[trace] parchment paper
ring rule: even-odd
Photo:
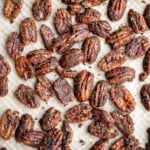
[[[14,109],[19,111],[21,115],[25,113],[31,114],[35,119],[39,119],[48,108],[53,106],[62,112],[62,118],[65,111],[76,104],[78,104],[77,100],[71,103],[66,107],[64,108],[55,97],[50,98],[48,104],[42,101],[41,103],[41,107],[37,109],[30,109],[22,104],[15,98],[13,94],[16,89],[20,83],[27,85],[33,88],[34,87],[35,79],[31,79],[26,82],[18,77],[14,67],[14,63],[9,57],[6,51],[5,44],[6,39],[10,32],[17,31],[19,32],[19,26],[21,21],[27,17],[32,17],[31,8],[34,0],[24,0],[24,4],[22,10],[20,14],[12,25],[8,20],[4,18],[2,10],[3,8],[4,0],[0,0],[0,54],[4,55],[7,59],[10,65],[12,70],[8,77],[9,77],[9,92],[7,96],[3,98],[0,98],[0,115],[8,108]],[[129,60],[123,65],[127,65],[136,69],[136,77],[132,82],[124,84],[130,90],[134,97],[137,104],[135,111],[131,115],[134,121],[135,125],[135,130],[134,134],[139,140],[142,146],[147,142],[147,137],[146,130],[150,125],[150,113],[145,110],[140,101],[139,93],[141,86],[145,83],[150,83],[150,75],[145,82],[139,82],[138,79],[139,75],[142,71],[142,63],[143,57],[135,60]],[[91,136],[87,133],[87,126],[91,123],[88,121],[84,123],[80,129],[77,125],[71,125],[74,132],[73,140],[71,146],[72,150],[87,150],[99,139]],[[79,70],[86,69],[90,71],[95,74],[95,83],[100,80],[104,79],[104,73],[97,68],[97,64],[100,59],[107,53],[111,50],[109,46],[105,44],[104,39],[100,38],[101,42],[101,52],[100,52],[96,62],[92,65],[85,64],[85,65],[82,64],[74,68]],[[111,23],[113,30],[119,29],[118,27],[127,23],[127,13],[130,8],[134,9],[141,13],[142,13],[146,5],[140,0],[128,0],[128,4],[124,18],[117,22]],[[35,149],[16,142],[14,138],[10,139],[12,140],[6,141],[0,138],[0,147],[3,146],[7,147],[8,150],[30,150]],[[45,22],[40,21],[40,22],[35,21],[38,28],[38,32],[41,24],[45,24],[51,27],[54,33],[56,33],[53,26],[53,18],[57,8],[65,7],[67,6],[60,1],[62,0],[52,0],[53,12],[49,20]],[[38,35],[38,42],[25,47],[23,54],[24,55],[30,51],[36,49],[44,48],[40,35]],[[105,19],[109,20],[106,15],[106,10],[107,2],[103,5],[94,8],[100,11],[102,15],[101,20]],[[104,108],[108,111],[112,111],[117,109],[112,102],[108,100]],[[51,73],[47,75],[52,82],[58,77],[55,73]],[[35,125],[34,130],[40,130],[39,123],[38,125],[38,120],[35,120]],[[144,35],[150,36],[150,30],[144,33]],[[85,145],[83,145],[78,141],[83,140],[85,141]],[[73,46],[76,47],[81,47],[81,44]],[[68,80],[71,85],[73,81]],[[111,140],[110,139],[110,143],[114,141],[115,139]],[[146,0],[147,4],[150,0]],[[61,123],[57,126],[60,127]]]

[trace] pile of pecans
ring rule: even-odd
[[[116,31],[112,32],[112,28],[108,21],[100,19],[102,13],[91,7],[101,5],[108,0],[62,0],[62,2],[67,4],[67,8],[61,8],[56,11],[53,22],[58,35],[56,38],[49,26],[43,24],[40,28],[40,32],[45,48],[30,51],[26,56],[22,55],[24,48],[32,42],[37,42],[37,29],[35,21],[45,21],[49,19],[52,11],[52,4],[51,0],[35,0],[32,7],[33,19],[29,17],[21,21],[19,33],[15,32],[10,33],[6,42],[6,48],[9,56],[15,63],[15,67],[19,77],[25,80],[35,77],[37,80],[34,89],[22,84],[19,85],[14,94],[17,99],[25,106],[31,108],[36,108],[40,107],[40,101],[43,100],[47,102],[49,98],[55,95],[64,107],[73,101],[77,98],[79,104],[74,106],[65,112],[65,121],[62,120],[61,112],[53,107],[50,107],[43,115],[39,122],[42,131],[38,131],[34,130],[34,121],[31,115],[25,114],[20,117],[19,112],[9,109],[4,112],[0,120],[0,137],[6,140],[8,140],[14,136],[17,142],[21,142],[27,145],[38,148],[40,150],[71,150],[70,144],[72,143],[73,132],[69,124],[80,124],[88,120],[93,120],[87,129],[88,133],[100,139],[89,150],[106,150],[110,139],[117,137],[120,132],[123,136],[115,141],[109,148],[111,150],[138,150],[142,149],[139,142],[134,135],[134,123],[130,115],[136,107],[136,103],[131,93],[123,83],[132,81],[135,77],[136,71],[132,68],[128,66],[122,66],[128,59],[136,59],[144,55],[143,66],[143,73],[140,73],[139,80],[143,81],[150,75],[150,43],[148,37],[141,35],[136,36],[137,33],[143,33],[150,28],[150,4],[147,5],[143,15],[132,9],[128,11],[128,25],[122,26]],[[101,49],[100,38],[104,38],[107,44],[111,45],[112,50],[101,59],[98,64],[99,69],[105,73],[106,81],[102,80],[98,81],[94,88],[94,74],[86,70],[79,71],[71,69],[81,63],[87,63],[92,64],[96,61]],[[128,0],[109,0],[107,8],[107,14],[111,22],[117,21],[124,17],[124,13],[126,9]],[[0,54],[0,96],[2,97],[8,94],[8,80],[7,76],[11,70],[7,60]],[[4,16],[13,22],[20,12],[23,5],[23,0],[5,0],[4,11]],[[146,110],[150,112],[150,82],[143,85],[140,92],[141,96],[141,101]],[[106,103],[109,96],[111,100],[115,105],[118,111],[108,112],[102,108]],[[60,76],[53,84],[46,75],[51,72],[55,72]],[[150,127],[148,130],[148,141],[144,150],[150,150]],[[75,44],[83,41],[81,49],[77,48],[72,48]],[[72,78],[74,83],[74,89],[68,82],[65,78]],[[60,60],[53,56],[54,52],[60,55]],[[62,121],[62,128],[58,130],[57,125]],[[72,16],[75,16],[76,24],[72,24]]]

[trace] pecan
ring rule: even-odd
[[[72,33],[72,36],[71,37],[72,41],[76,43],[81,42],[85,40],[85,38],[87,38],[90,33],[89,28],[88,30],[88,25],[84,24],[76,24],[72,25],[72,31],[71,29]]]
[[[132,9],[130,9],[128,15],[128,20],[129,24],[132,28],[135,33],[145,32],[147,29],[147,25],[143,15],[140,14],[136,11]]]
[[[108,124],[101,122],[97,122],[99,121],[91,123],[88,127],[88,132],[92,135],[97,137],[101,139],[107,139],[116,137],[118,134],[113,125],[112,124]]]
[[[83,1],[84,0],[63,0],[61,1],[67,4],[77,4]]]
[[[74,71],[70,69],[63,69],[59,67],[58,66],[56,70],[59,75],[63,78],[75,78],[78,74],[78,72],[76,71]]]
[[[22,137],[22,142],[26,145],[28,145],[34,147],[38,147],[44,137],[45,134],[41,131],[30,131],[25,133],[24,133]]]
[[[100,20],[101,21],[97,21],[89,23],[89,29],[92,33],[97,35],[103,38],[106,38],[109,34],[112,29],[111,25],[106,21]]]
[[[38,76],[37,79],[37,83],[35,85],[35,91],[39,97],[45,101],[49,101],[48,100],[54,93],[52,85],[49,79],[45,76]]]
[[[6,77],[2,78],[0,78],[0,97],[3,97],[7,95],[8,93],[8,78]]]
[[[135,108],[136,103],[132,95],[124,85],[117,85],[113,87],[112,87],[110,91],[111,96],[112,100],[115,104],[121,111],[129,113],[133,111]]]
[[[148,27],[150,28],[150,4],[147,4],[147,5],[144,11],[144,17]]]
[[[12,23],[14,20],[19,14],[23,5],[23,0],[16,0],[18,1],[14,0],[5,0],[4,11],[4,16],[10,20]]]
[[[139,142],[134,136],[130,135],[126,137],[125,136],[120,138],[113,143],[110,148],[110,150],[139,150]]]
[[[52,8],[51,4],[51,0],[35,0],[32,7],[32,11],[34,18],[38,21],[44,20],[48,20],[50,16]]]
[[[3,78],[7,76],[11,71],[11,70],[10,66],[5,58],[0,54],[0,78]]]
[[[66,111],[65,115],[66,119],[69,123],[73,123],[74,124],[83,122],[89,120],[91,118],[90,105],[83,103],[76,105],[68,110]]]
[[[90,36],[92,37],[87,38],[84,42],[82,47],[84,55],[85,59],[84,57],[84,62],[87,62],[91,64],[95,62],[97,58],[98,54],[100,50],[100,42],[99,38],[95,36]]]
[[[44,43],[46,49],[52,51],[53,51],[52,45],[54,41],[54,34],[52,32],[51,28],[43,24],[44,25],[41,25],[40,29],[40,33]]]
[[[88,8],[100,5],[107,0],[83,0],[82,5],[85,7],[83,8]]]
[[[91,73],[85,70],[84,70],[82,71],[81,71],[75,79],[74,82],[75,86],[74,90],[75,88],[75,95],[79,101],[83,102],[84,101],[88,100],[90,97],[93,89],[94,75]]]
[[[36,76],[43,75],[49,73],[53,71],[55,71],[55,69],[56,69],[58,65],[58,61],[56,57],[52,57],[48,60],[44,61],[41,63],[35,66],[35,72]]]
[[[95,21],[99,21],[99,20],[101,16],[100,12],[92,8],[89,8],[85,9],[86,10],[82,13],[78,13],[76,16],[76,18],[77,22],[81,23],[88,24]]]
[[[107,79],[110,84],[117,84],[126,82],[131,81],[134,79],[135,75],[135,70],[132,68],[124,66],[125,67],[119,67],[109,71],[105,73],[105,75]]]
[[[127,4],[127,0],[110,0],[108,6],[107,12],[108,16],[110,19],[110,20],[115,21],[116,21],[120,20],[123,16],[124,15]]]
[[[24,19],[21,23],[20,27],[20,31],[22,42],[24,45],[28,45],[30,42],[34,42],[34,44],[37,40],[37,32],[36,25],[33,19],[31,18],[28,18]]]
[[[102,80],[101,80],[98,82],[97,83],[95,87],[92,92],[90,99],[90,103],[93,108],[100,107],[104,106],[105,105],[108,98],[108,86],[106,81]]]
[[[2,114],[0,121],[0,135],[3,139],[8,140],[12,137],[13,137],[15,133],[19,123],[19,112],[8,109]]]
[[[74,93],[72,88],[67,81],[67,80],[61,78],[57,79],[54,83],[54,88],[56,95],[59,100],[64,106],[70,104],[68,103],[73,101],[75,97],[74,98]]]
[[[82,10],[82,6],[79,4],[72,4],[68,6],[67,9],[70,14],[71,16],[72,14],[72,16],[77,14],[78,13]]]
[[[13,32],[11,33],[10,33],[7,39],[6,44],[7,51],[10,57],[14,60],[15,60],[20,57],[23,50],[23,46],[21,42],[20,35],[17,34],[17,32]]]
[[[141,37],[136,38],[130,42],[127,46],[126,51],[127,55],[132,59],[135,59],[145,54],[146,50],[147,52],[150,47],[149,39],[148,38],[144,36],[139,36]]]
[[[71,27],[72,23],[71,15],[69,13],[66,9],[62,8],[60,9],[58,9],[55,15],[54,22],[54,23],[56,30],[58,33],[58,34],[62,35],[61,34],[70,32]]]
[[[36,66],[36,65],[41,63],[51,58],[51,52],[44,49],[40,49],[38,50],[34,50],[28,53],[27,56],[28,61],[34,66]]]
[[[99,140],[101,141],[97,141],[90,149],[91,150],[106,150],[106,146],[108,145],[108,140]]]
[[[117,50],[113,50],[106,54],[100,61],[98,65],[101,70],[105,72],[109,71],[118,67],[119,67],[126,62],[127,58],[126,53],[125,55],[125,50],[123,49],[119,49]]]
[[[129,114],[123,115],[124,114],[116,111],[112,112],[111,114],[115,122],[115,124],[120,131],[126,136],[126,135],[130,135],[133,134],[134,130],[134,124],[132,119]]]
[[[15,137],[17,141],[18,142],[22,142],[22,137],[24,133],[28,132],[33,130],[34,125],[34,121],[31,115],[27,114],[24,114],[21,118],[19,125],[16,131]]]
[[[21,83],[17,89],[14,94],[17,99],[22,103],[28,107],[31,108],[36,108],[40,106],[40,100],[39,98],[31,88],[22,84]]]
[[[134,39],[135,35],[132,30],[129,26],[124,26],[122,27],[118,30],[110,34],[106,40],[106,43],[110,44],[113,48],[117,48],[123,46],[127,44],[132,40]]]
[[[62,143],[62,150],[69,150],[70,148],[70,146],[69,146],[72,141],[73,136],[73,132],[68,122],[66,121],[64,121],[62,127],[63,136]]]
[[[144,72],[142,74],[141,72],[140,79],[142,81],[143,81],[147,78],[150,73],[150,49],[146,52],[143,62],[143,68]]]
[[[48,131],[56,127],[61,119],[61,112],[57,110],[53,107],[50,108],[45,112],[43,116],[40,120],[40,123],[41,127],[44,131]]]
[[[150,84],[144,84],[143,87],[142,87],[140,92],[141,98],[142,103],[146,110],[150,111]]]
[[[84,54],[83,54],[82,50],[78,49],[72,49],[68,51],[61,57],[60,62],[61,67],[66,68],[64,69],[68,69],[74,67],[80,63],[83,62],[84,58]]]
[[[106,111],[102,109],[94,108],[92,111],[94,120],[97,121],[101,122],[105,124],[108,124],[113,125],[114,124],[114,120],[111,115],[111,114]]]
[[[53,49],[56,50],[57,53],[60,54],[65,52],[70,49],[73,45],[74,43],[70,33],[66,33],[59,36],[59,37],[55,39],[53,45]]]
[[[15,67],[18,74],[22,79],[26,80],[30,78],[34,77],[35,71],[34,73],[34,69],[26,57],[22,56],[20,57],[17,59],[16,59],[15,63]]]
[[[47,134],[43,139],[39,146],[39,150],[60,150],[61,148],[62,141],[63,135],[63,133],[59,130],[55,128],[55,129],[50,130]]]

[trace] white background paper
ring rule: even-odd
[[[18,85],[22,83],[29,86],[33,88],[34,87],[35,79],[31,79],[26,82],[19,78],[16,73],[13,61],[9,57],[6,50],[5,46],[5,42],[9,33],[15,31],[19,32],[19,26],[21,21],[27,17],[32,17],[31,9],[34,1],[32,0],[24,0],[24,4],[21,12],[12,25],[8,20],[4,18],[2,10],[4,4],[4,0],[0,0],[0,54],[4,55],[8,60],[12,70],[8,77],[9,79],[9,92],[7,96],[3,98],[0,98],[0,115],[8,108],[19,111],[21,115],[25,113],[29,113],[29,114],[33,115],[33,118],[38,118],[38,120],[42,116],[46,109],[53,106],[62,112],[62,118],[65,111],[69,108],[78,103],[76,100],[68,105],[68,106],[64,108],[55,97],[50,98],[48,104],[42,101],[41,103],[41,107],[37,109],[30,109],[25,106],[18,101],[14,96],[14,92],[18,86]],[[129,60],[123,65],[127,65],[136,69],[136,78],[131,82],[125,84],[126,86],[133,95],[137,104],[135,111],[131,115],[134,121],[135,125],[135,130],[134,134],[139,140],[143,147],[147,139],[146,129],[150,126],[150,113],[145,110],[140,101],[139,92],[144,82],[139,82],[138,78],[140,73],[142,72],[142,63],[143,57],[140,58],[135,60]],[[70,125],[73,129],[74,133],[73,140],[71,146],[72,150],[88,150],[98,139],[92,136],[87,133],[87,126],[91,123],[88,121],[82,124],[84,125],[80,128],[76,125]],[[98,61],[107,53],[111,50],[109,46],[105,44],[104,39],[100,38],[101,42],[101,52],[100,52],[96,62],[92,65],[85,64],[85,65],[82,64],[74,68],[79,70],[86,69],[90,71],[95,74],[95,78],[94,83],[104,78],[104,73],[99,70],[97,66]],[[111,23],[113,30],[117,29],[122,25],[127,24],[127,13],[131,7],[141,13],[143,13],[144,7],[145,9],[146,4],[142,3],[142,0],[128,0],[128,3],[125,15],[121,20],[117,22]],[[32,150],[33,148],[26,146],[22,144],[18,143],[17,144],[13,137],[11,140],[7,141],[0,139],[0,147],[3,146],[7,147],[8,150]],[[38,28],[38,32],[41,24],[45,24],[51,27],[54,33],[56,33],[53,26],[53,18],[57,8],[65,7],[67,6],[60,1],[62,0],[52,0],[53,13],[48,21],[44,22],[35,22]],[[23,55],[35,49],[39,49],[44,47],[41,38],[38,34],[38,43],[32,43],[24,48]],[[109,20],[106,15],[107,7],[107,1],[105,4],[94,8],[98,10],[102,13],[101,19],[104,20],[106,19]],[[104,108],[108,111],[112,111],[117,109],[112,102],[108,100]],[[57,77],[55,73],[52,73],[47,75],[51,81],[54,81]],[[35,120],[35,125],[34,130],[40,130],[39,126],[38,121]],[[82,146],[79,142],[80,140],[84,140],[86,144]],[[150,30],[146,31],[144,35],[150,36]],[[145,82],[146,83],[150,83],[150,75]],[[81,44],[73,46],[81,48]],[[73,81],[68,80],[71,85]],[[110,143],[114,141],[115,140],[110,140]],[[147,4],[150,0],[145,1],[147,2]],[[61,123],[57,126],[60,127]]]

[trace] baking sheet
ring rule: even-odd
[[[20,23],[24,18],[32,16],[31,9],[34,0],[24,0],[24,4],[21,13],[12,25],[8,20],[3,17],[2,9],[3,9],[4,0],[0,0],[0,54],[4,55],[7,59],[11,66],[12,70],[8,77],[9,79],[9,92],[7,96],[3,98],[0,98],[0,115],[8,108],[10,108],[19,111],[21,115],[25,113],[31,114],[35,119],[39,119],[48,108],[53,106],[62,112],[62,118],[65,111],[73,106],[78,103],[76,100],[68,105],[68,106],[64,108],[55,97],[50,98],[49,103],[41,102],[41,107],[37,109],[30,109],[23,105],[14,97],[13,93],[20,83],[27,85],[33,88],[34,87],[35,79],[31,79],[26,82],[19,78],[16,73],[14,66],[14,62],[10,59],[6,51],[5,44],[6,39],[10,32],[17,31],[19,32],[19,27]],[[140,102],[139,91],[141,87],[144,83],[150,83],[150,75],[145,82],[139,82],[138,79],[139,75],[142,71],[142,63],[143,57],[136,60],[130,60],[125,63],[124,66],[127,65],[136,69],[136,77],[132,83],[125,83],[126,87],[130,90],[134,97],[137,104],[135,111],[131,115],[134,121],[135,125],[135,130],[134,134],[139,140],[143,147],[147,139],[146,130],[150,125],[150,113],[145,110]],[[71,125],[74,132],[73,140],[71,144],[72,150],[78,150],[76,149],[84,150],[88,150],[98,139],[93,136],[89,135],[86,130],[88,125],[91,123],[88,121],[84,123],[80,129],[77,125]],[[100,52],[96,62],[92,66],[87,64],[84,65],[82,64],[74,68],[79,70],[86,69],[90,71],[95,74],[95,83],[100,80],[104,78],[104,73],[97,68],[97,64],[100,59],[107,53],[111,50],[109,46],[105,44],[104,39],[101,38],[101,52]],[[142,14],[146,4],[141,2],[143,0],[128,0],[128,6],[125,13],[124,18],[117,22],[111,23],[113,30],[117,30],[120,25],[125,25],[127,21],[126,18],[128,10],[132,8],[136,10]],[[22,144],[18,143],[12,138],[11,140],[7,141],[0,139],[0,147],[3,146],[7,147],[8,150],[33,150],[34,148],[29,147]],[[52,0],[53,12],[49,20],[45,22],[40,21],[40,22],[35,21],[39,31],[40,24],[45,24],[51,27],[55,33],[53,25],[53,18],[57,8],[65,7],[67,6],[60,1],[62,0]],[[44,48],[40,35],[38,35],[38,42],[25,47],[23,54],[24,55],[30,51],[35,49]],[[108,19],[106,15],[106,10],[107,2],[103,5],[94,8],[100,11],[102,15],[101,19],[103,20]],[[108,100],[104,108],[109,111],[117,110],[116,108],[110,100]],[[57,77],[56,73],[51,73],[46,76],[53,82]],[[39,123],[38,125],[38,120],[35,120],[35,125],[34,130],[40,130]],[[150,30],[144,33],[150,38]],[[83,146],[79,141],[84,139],[85,143]],[[73,47],[81,47],[81,44],[78,44]],[[150,0],[145,0],[146,3],[150,2]],[[68,80],[71,85],[73,81]],[[114,141],[114,139],[109,141],[110,143]],[[57,126],[60,127],[61,123]]]

